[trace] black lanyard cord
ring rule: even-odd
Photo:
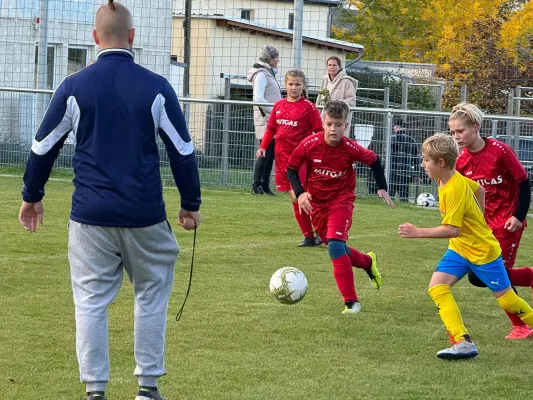
[[[192,255],[190,267],[190,272],[188,286],[184,300],[182,305],[176,316],[176,321],[180,320],[183,313],[184,308],[191,288],[193,272],[194,259],[195,255],[195,246],[196,242],[197,228],[196,223],[195,225],[193,239]]]

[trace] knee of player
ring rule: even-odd
[[[328,243],[327,244],[330,257],[333,260],[348,254],[347,251],[346,243],[344,241],[333,239],[328,239]]]

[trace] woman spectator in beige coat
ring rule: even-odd
[[[282,98],[281,89],[276,77],[279,54],[278,50],[274,46],[266,45],[261,50],[258,62],[254,64],[247,77],[249,82],[253,83],[253,102],[274,103]],[[264,158],[258,158],[255,164],[252,190],[252,194],[265,194],[274,195],[270,188],[270,177],[273,165],[274,157],[274,150],[275,138],[270,144],[267,150]],[[254,106],[254,122],[256,138],[261,142],[263,138],[272,107],[268,106]]]
[[[317,106],[324,106],[329,100],[340,100],[346,103],[351,108],[356,106],[356,92],[358,84],[357,80],[349,76],[342,68],[342,63],[339,57],[335,56],[332,56],[327,59],[327,73],[323,79],[316,102]],[[351,127],[352,113],[350,112],[348,116],[348,126],[345,132],[349,136]]]

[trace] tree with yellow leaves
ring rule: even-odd
[[[353,20],[353,28],[343,32],[334,31],[340,38],[363,44],[365,48],[365,59],[384,61],[433,63],[437,65],[437,76],[447,82],[444,102],[444,106],[450,106],[459,101],[459,86],[467,84],[470,94],[470,100],[475,101],[484,108],[493,112],[505,112],[506,92],[517,84],[531,86],[529,79],[523,72],[529,64],[531,45],[533,41],[533,3],[525,0],[464,0],[460,2],[453,0],[349,0],[358,9],[358,13],[347,18]]]
[[[502,25],[499,43],[499,47],[503,49],[511,56],[513,60],[521,69],[525,69],[527,65],[533,58],[532,45],[533,47],[533,2],[522,2],[523,4],[515,4],[515,8],[507,13],[506,20]]]

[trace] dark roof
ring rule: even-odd
[[[278,28],[242,19],[230,18],[222,16],[211,16],[216,19],[217,26],[222,27],[231,27],[249,31],[250,32],[257,32],[265,35],[292,40],[293,35],[293,31],[288,29]],[[350,53],[361,53],[365,50],[363,45],[353,43],[329,38],[312,36],[304,34],[301,40],[305,43],[318,45],[320,47],[326,48],[338,51],[342,51]]]

